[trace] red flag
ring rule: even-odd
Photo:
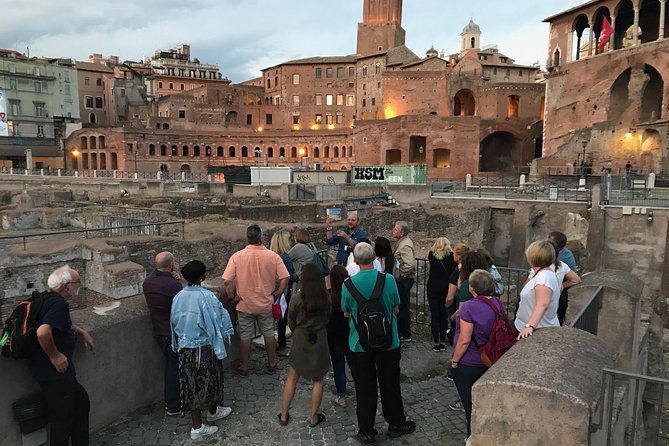
[[[602,28],[599,39],[599,47],[600,51],[604,50],[605,45],[614,32],[613,28],[607,18],[604,15],[602,23]]]

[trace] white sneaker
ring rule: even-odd
[[[232,411],[233,410],[229,407],[217,406],[217,408],[216,413],[212,415],[208,411],[206,418],[208,422],[213,422],[217,420],[222,419],[230,415]]]
[[[191,428],[190,438],[194,440],[200,438],[204,436],[213,434],[218,431],[218,426],[213,426],[202,424],[200,428],[198,429]]]

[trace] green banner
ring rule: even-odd
[[[351,176],[353,184],[381,184],[379,183],[391,184],[422,185],[427,184],[427,165],[400,165],[396,166],[356,166],[352,168]]]

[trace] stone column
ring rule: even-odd
[[[665,37],[664,32],[665,34],[665,26],[666,4],[666,0],[659,0],[660,2],[660,16],[659,21],[660,19],[659,28],[659,39],[663,39]]]
[[[595,55],[597,54],[596,50],[597,46],[597,40],[594,31],[594,22],[593,24],[589,29],[590,37],[589,54],[590,56]]]
[[[640,14],[640,8],[636,7],[634,9],[634,13],[633,34],[633,45],[638,45],[639,43],[638,36],[639,38],[638,33]]]
[[[609,40],[609,49],[611,50],[615,50],[615,44],[616,24],[616,16],[612,16],[611,19],[611,24],[612,30],[613,28],[612,34]]]

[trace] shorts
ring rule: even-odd
[[[275,321],[271,312],[264,314],[250,314],[242,312],[238,312],[238,333],[241,340],[249,340],[255,338],[257,335],[256,326],[256,322],[261,334],[266,337],[274,336],[275,325]]]

